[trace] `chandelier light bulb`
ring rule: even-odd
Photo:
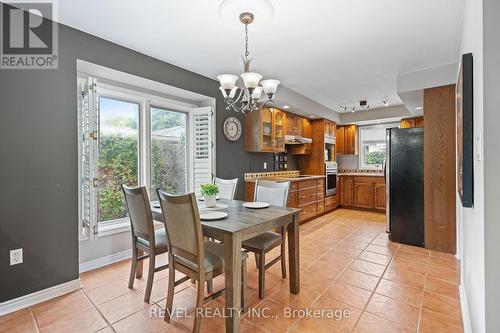
[[[218,76],[217,77],[217,78],[219,81],[222,89],[227,91],[231,91],[235,86],[236,82],[238,79],[239,78],[235,75],[229,74],[223,74]]]
[[[245,72],[240,75],[242,78],[244,82],[245,87],[249,89],[253,89],[257,87],[259,84],[263,76],[261,74],[253,72]]]
[[[258,86],[253,90],[252,97],[254,99],[259,99],[261,97],[263,90],[264,89],[260,86]]]
[[[262,80],[261,84],[265,93],[268,94],[275,94],[280,83],[280,80],[268,79],[266,80]]]

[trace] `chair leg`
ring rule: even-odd
[[[210,279],[206,281],[207,285],[207,290],[208,294],[212,294],[213,292],[213,279]]]
[[[133,285],[134,283],[137,266],[137,250],[134,243],[132,251],[131,267],[128,286],[129,289],[133,289]]]
[[[200,274],[198,282],[197,291],[197,298],[196,309],[202,308],[204,304],[204,277]],[[195,310],[195,315],[193,327],[193,333],[198,333],[200,332],[201,322],[201,316],[199,315],[197,310]]]
[[[257,269],[259,269],[259,257],[257,253],[255,252],[254,254],[256,266]]]
[[[243,310],[243,312],[246,312],[247,310],[247,279],[246,274],[247,276],[246,269],[246,260],[245,258],[242,262],[242,269],[241,273],[242,279],[242,284],[241,289],[242,287],[241,294],[241,306]]]
[[[264,299],[265,293],[265,256],[264,252],[260,252],[259,255],[259,297],[260,299]]]
[[[286,275],[286,270],[285,249],[285,242],[283,237],[281,245],[281,262],[282,278],[285,279],[286,279],[287,273]]]
[[[136,278],[139,279],[142,277],[143,271],[143,260],[137,262],[136,274]],[[137,255],[138,257],[143,255],[145,253],[141,250],[137,250]]]
[[[155,254],[153,250],[151,250],[149,254],[149,263],[146,289],[145,291],[144,302],[149,303],[151,293],[152,289],[153,281],[155,266]]]
[[[169,276],[168,287],[166,305],[165,316],[164,320],[169,323],[170,323],[172,310],[173,300],[175,288],[175,264],[173,260],[173,256],[169,256]]]

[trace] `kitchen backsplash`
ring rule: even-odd
[[[379,170],[375,169],[376,170],[368,169],[343,169],[339,168],[338,171],[339,174],[346,173],[358,173],[369,174],[373,173],[375,174],[379,174],[383,171]]]
[[[264,177],[269,177],[290,176],[298,176],[301,172],[297,170],[292,170],[294,171],[286,171],[268,172],[248,173],[244,174],[245,181]]]
[[[337,159],[338,167],[339,170],[347,169],[351,170],[355,170],[359,169],[359,156],[355,155],[337,155]]]

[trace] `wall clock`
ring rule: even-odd
[[[237,141],[240,137],[242,133],[242,129],[241,122],[235,117],[229,117],[224,121],[223,128],[224,134],[227,139],[231,141]]]

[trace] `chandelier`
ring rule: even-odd
[[[245,53],[242,57],[244,65],[244,73],[240,74],[244,84],[237,86],[238,76],[231,74],[223,74],[216,77],[220,83],[220,89],[224,97],[226,105],[226,110],[233,110],[237,112],[248,113],[246,112],[256,111],[260,109],[271,101],[281,81],[273,79],[262,80],[263,76],[258,73],[250,71],[250,64],[253,58],[249,58],[248,41],[248,25],[252,23],[254,19],[254,15],[249,12],[244,12],[239,15],[240,22],[244,24],[245,28]],[[264,95],[264,98],[260,98]]]

